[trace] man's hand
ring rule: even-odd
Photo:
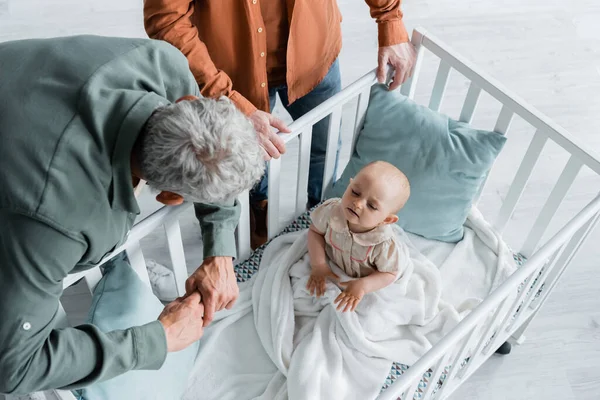
[[[273,127],[282,132],[287,133],[291,132],[284,122],[270,114],[260,110],[258,110],[249,116],[250,119],[253,124],[262,147],[265,151],[265,160],[267,161],[273,158],[278,158],[286,151],[284,141],[270,128]]]
[[[340,286],[345,287],[345,290],[335,299],[334,303],[338,305],[336,310],[346,312],[349,311],[354,311],[366,292],[365,287],[365,282],[361,279],[345,282],[339,282]]]
[[[204,307],[200,301],[200,294],[197,291],[189,296],[182,298],[178,298],[166,306],[158,318],[165,330],[168,352],[175,352],[185,348],[194,342],[200,339],[203,334],[203,323]]]
[[[201,300],[204,306],[204,326],[206,327],[212,322],[215,312],[225,308],[229,309],[233,306],[239,295],[239,290],[234,271],[231,257],[210,257],[205,259],[203,263],[186,281],[186,293],[188,296],[197,291],[201,296]]]
[[[385,83],[386,77],[386,67],[389,63],[394,69],[394,74],[393,81],[390,85],[389,90],[394,90],[407,80],[413,73],[414,66],[416,59],[416,51],[411,42],[403,43],[379,48],[378,57],[378,61],[377,78],[380,83]]]
[[[324,295],[326,287],[326,279],[329,278],[337,281],[339,277],[333,273],[327,264],[323,265],[313,266],[311,270],[311,274],[308,280],[306,288],[310,292],[311,296],[316,294],[317,297]]]

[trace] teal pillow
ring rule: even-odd
[[[164,307],[149,287],[142,282],[122,255],[109,262],[104,275],[94,291],[92,304],[87,322],[92,323],[105,332],[142,325],[156,320]],[[198,351],[199,342],[197,342],[183,350],[168,354],[162,367],[158,370],[135,370],[105,381],[96,383],[81,390],[79,394],[83,400],[99,400],[114,399],[141,400],[154,399],[158,400],[171,399],[180,399],[187,388],[187,382]]]
[[[374,85],[372,90],[363,128],[359,134],[354,152],[341,177],[327,194],[327,198],[342,196],[351,178],[364,166],[373,161],[382,160],[392,163],[405,173],[411,184],[411,195],[406,205],[398,214],[398,224],[405,230],[426,238],[449,242],[457,242],[463,238],[463,226],[473,201],[494,161],[507,139],[499,133],[475,129],[464,123],[456,121],[416,103],[396,91],[389,92],[384,85]]]

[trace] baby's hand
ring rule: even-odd
[[[359,303],[362,299],[365,293],[364,282],[361,278],[353,281],[344,282],[340,282],[339,285],[345,287],[345,290],[335,299],[334,303],[338,305],[336,310],[344,312],[350,311],[354,311]]]
[[[322,266],[312,266],[311,274],[308,280],[306,288],[307,288],[311,295],[316,295],[318,297],[322,296],[325,292],[326,284],[326,278],[330,278],[337,281],[340,278],[332,272],[328,265]]]

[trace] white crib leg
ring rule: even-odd
[[[401,93],[406,96],[412,99],[414,96],[416,88],[416,83],[418,80],[424,56],[424,48],[421,44],[423,40],[424,36],[422,33],[414,29],[411,38],[411,43],[414,45],[417,52],[417,57],[416,59],[412,77],[408,78],[402,85],[400,89]]]
[[[61,302],[59,302],[57,313],[57,320],[56,327],[60,329],[65,328],[69,326],[69,324],[66,312]]]
[[[547,200],[540,212],[529,233],[521,249],[521,254],[530,257],[536,249],[558,208],[561,204],[579,172],[584,165],[576,156],[571,156],[568,161]]]
[[[188,276],[184,251],[180,227],[179,220],[175,218],[171,221],[167,222],[164,226],[172,265],[175,282],[177,290],[179,296],[183,296],[185,293],[185,282]]]
[[[250,225],[249,193],[248,191],[244,191],[238,198],[241,208],[241,213],[240,218],[236,232],[237,244],[237,259],[241,261],[246,259],[250,256],[251,252]]]
[[[84,278],[91,294],[93,294],[95,288],[99,282],[102,278],[102,274],[99,267],[95,267],[86,274]]]
[[[273,159],[269,161],[268,170],[268,197],[269,201],[268,214],[268,219],[267,223],[268,227],[268,238],[271,239],[275,237],[280,231],[280,201],[281,179],[281,158],[277,159]]]
[[[136,241],[128,245],[126,250],[129,261],[132,267],[142,281],[144,283],[150,287],[151,286],[147,270],[145,261],[140,244]]]
[[[336,168],[336,157],[340,132],[342,116],[342,105],[335,107],[329,117],[329,123],[327,143],[326,157],[324,171],[322,191],[323,195],[328,192],[337,177],[333,175]]]
[[[308,181],[310,165],[310,157],[312,138],[312,133],[313,127],[309,126],[302,131],[299,136],[299,146],[298,166],[297,181],[296,194],[295,215],[301,215],[305,209],[307,205],[308,196],[307,195]]]

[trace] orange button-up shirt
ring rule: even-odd
[[[266,37],[266,69],[268,80],[268,87],[274,87],[281,86],[286,83],[286,71],[287,43],[289,32],[289,24],[287,10],[287,5],[285,0],[260,0],[261,12],[265,27]]]
[[[264,0],[144,0],[144,19],[146,31],[151,38],[165,40],[180,49],[186,55],[203,97],[228,96],[247,116],[257,109],[269,111],[268,78],[268,37],[260,2]],[[325,76],[341,50],[341,14],[335,0],[285,0],[288,23],[287,49],[285,63],[289,102],[291,103],[310,92]],[[403,23],[399,0],[365,0],[378,24],[379,46],[387,46],[408,41],[408,36]]]

